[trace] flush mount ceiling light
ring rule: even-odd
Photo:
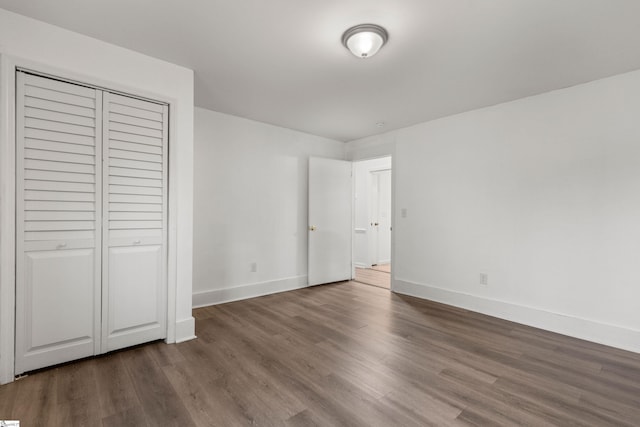
[[[376,54],[380,49],[388,40],[388,33],[383,27],[373,24],[362,24],[350,28],[346,30],[342,37],[342,44],[353,53],[356,57],[363,58],[368,58]]]

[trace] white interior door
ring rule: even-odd
[[[101,166],[100,162],[102,105],[101,92],[94,89],[18,72],[16,90],[16,172],[16,343],[15,374],[96,354],[100,348],[100,277],[101,215],[100,202]]]
[[[370,223],[369,221],[368,258],[368,265],[373,266],[378,264],[378,228],[379,224],[378,220],[379,202],[379,186],[378,171],[371,171],[369,174],[369,215]]]
[[[390,263],[391,253],[391,170],[382,170],[374,173],[377,183],[376,211],[375,224],[376,243],[375,252],[375,264],[386,264]]]
[[[352,216],[352,162],[337,160],[311,157],[309,161],[309,185],[308,262],[308,279],[309,285],[314,285],[351,279],[352,269],[352,243],[351,238]]]
[[[115,94],[104,93],[104,140],[103,221],[103,300],[102,335],[103,351],[109,351],[149,341],[166,337],[166,283],[167,199],[167,149],[168,111],[167,106]]]

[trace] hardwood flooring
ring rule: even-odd
[[[535,329],[444,305],[390,293],[386,290],[351,282],[316,287],[194,310],[198,339],[175,345],[154,343],[37,372],[0,388],[0,419],[21,419],[21,426],[233,426],[256,425],[314,426],[545,425],[638,426],[640,422],[640,355]]]
[[[390,288],[390,272],[373,268],[360,268],[356,267],[356,274],[354,280],[358,282],[383,288],[389,290]]]
[[[375,265],[371,267],[371,269],[384,272],[391,273],[391,264],[378,264],[380,265]]]

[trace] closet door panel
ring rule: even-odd
[[[88,136],[64,133],[48,131],[46,130],[34,128],[24,128],[24,135],[27,141],[31,141],[36,140],[45,142],[50,141],[59,142],[67,144],[73,144],[94,147],[94,137]]]
[[[103,310],[103,347],[107,351],[166,337],[166,247],[167,167],[167,106],[109,93],[104,93],[104,137],[103,226],[104,233],[103,266],[103,300],[108,302],[107,309]]]
[[[109,247],[109,265],[108,278],[109,282],[108,321],[108,330],[109,350],[133,345],[159,338],[158,333],[159,319],[164,318],[163,288],[157,285],[163,281],[162,245],[141,245],[138,246]]]
[[[84,284],[93,280],[95,271],[94,260],[94,251],[90,249],[79,249],[77,250],[31,252],[25,253],[27,267],[26,290],[34,295],[26,309],[33,311],[32,322],[31,347],[36,348],[53,345],[62,342],[68,343],[78,340],[89,342],[92,334],[92,314],[93,292]],[[56,309],[63,306],[67,308],[63,311]]]
[[[94,290],[86,283],[92,283],[95,276],[95,249],[77,249],[75,250],[25,251],[25,269],[24,292],[31,297],[26,299],[23,310],[26,320],[24,331],[24,338],[29,354],[23,365],[26,371],[94,354]]]
[[[33,148],[52,152],[65,153],[75,153],[95,156],[95,151],[94,147],[81,144],[77,144],[66,142],[59,142],[40,139],[31,139],[25,138],[25,148]]]
[[[100,351],[100,310],[101,186],[101,163],[99,156],[102,150],[102,93],[94,89],[18,72],[16,90],[16,318],[16,374],[95,354]]]

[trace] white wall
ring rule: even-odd
[[[194,336],[194,324],[191,312],[192,273],[193,123],[193,71],[162,61],[0,9],[0,158],[2,165],[0,176],[0,219],[2,226],[0,233],[0,382],[11,380],[13,376],[13,319],[8,313],[13,311],[13,242],[14,222],[13,191],[15,183],[13,162],[14,142],[12,137],[13,109],[15,102],[13,91],[14,69],[16,64],[68,78],[170,102],[170,160],[169,289],[169,340],[181,341]]]
[[[394,163],[395,201],[395,290],[455,305],[574,336],[640,352],[640,71],[626,74],[401,129],[376,140],[396,141]],[[348,150],[352,158],[371,150],[365,141],[356,141]],[[480,286],[480,273],[488,274],[488,286]],[[402,208],[408,211],[405,219],[401,214]]]
[[[371,191],[372,179],[371,172],[380,170],[391,169],[391,157],[380,158],[354,162],[354,185],[355,189],[354,194],[354,224],[353,247],[353,261],[355,266],[367,268],[371,266],[371,259],[372,259],[370,238],[373,230],[371,226]]]
[[[196,108],[195,122],[194,275],[194,306],[202,306],[307,286],[307,186],[308,160],[310,156],[344,159],[344,143],[241,118]],[[257,271],[251,272],[252,263],[257,263]]]
[[[372,136],[358,140],[348,142],[345,147],[346,157],[348,160],[355,161],[360,161],[385,157],[392,156],[395,152],[397,132],[388,132],[381,134]]]

